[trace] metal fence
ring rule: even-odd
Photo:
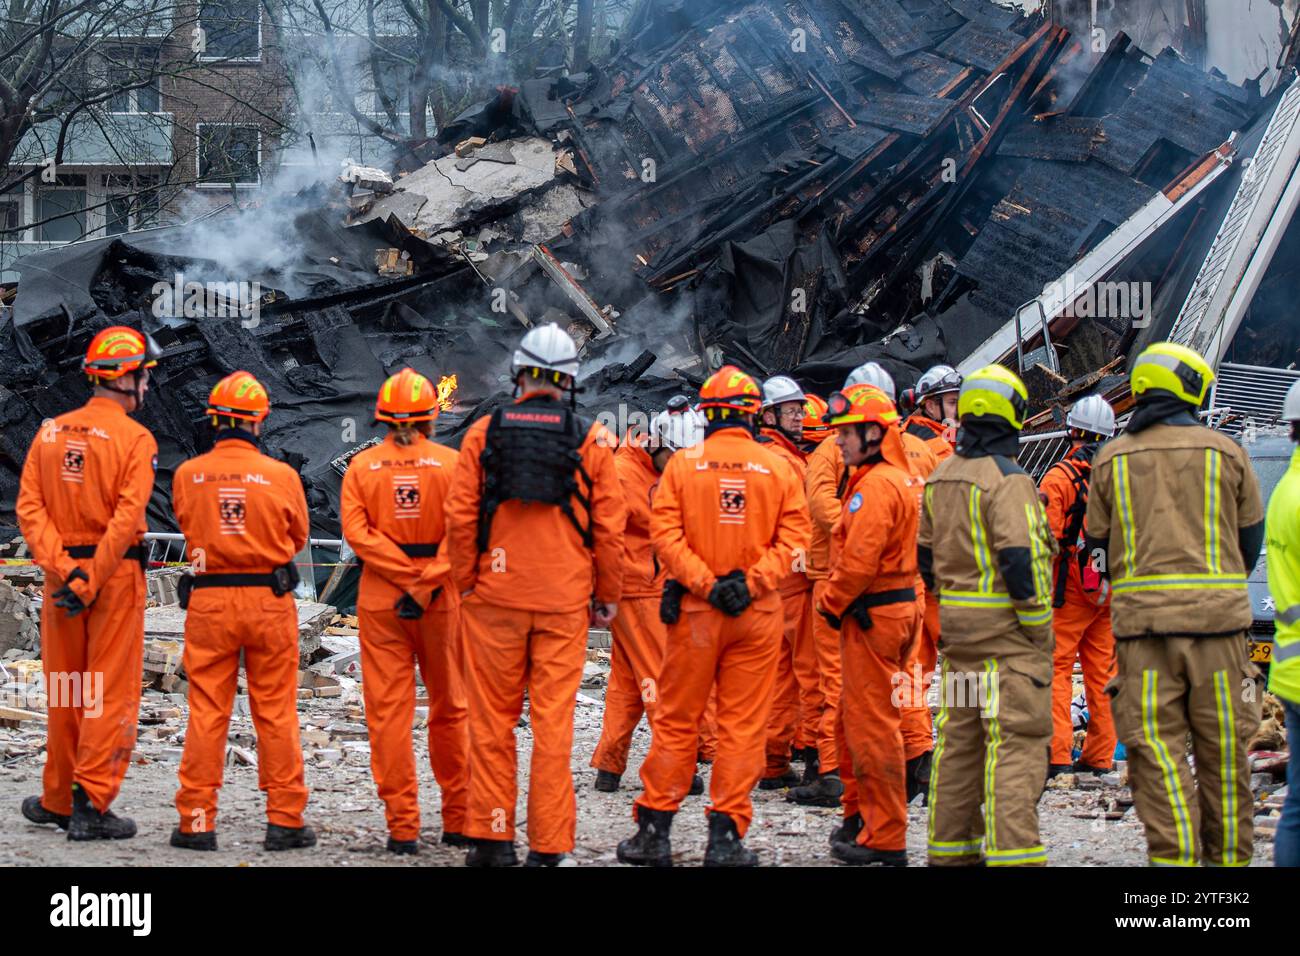
[[[1221,363],[1212,391],[1211,408],[1219,421],[1218,428],[1238,438],[1243,431],[1253,428],[1270,429],[1281,427],[1281,417],[1286,393],[1300,377],[1300,370]]]

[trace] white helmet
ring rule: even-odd
[[[538,368],[561,373],[575,378],[579,369],[578,350],[572,338],[555,323],[548,323],[532,329],[524,336],[513,355],[512,376],[517,375],[524,368]]]
[[[1099,395],[1090,395],[1078,401],[1070,410],[1066,418],[1067,427],[1106,437],[1114,437],[1116,426],[1116,418],[1112,406]]]
[[[949,393],[959,392],[962,386],[963,378],[955,369],[947,365],[936,365],[922,374],[918,380],[915,391],[918,400]]]
[[[658,413],[651,422],[652,434],[660,447],[676,451],[696,445],[703,441],[705,429],[703,417],[697,410],[688,407],[680,411],[666,409]]]
[[[790,402],[796,402],[803,403],[806,399],[805,394],[798,384],[790,377],[779,375],[767,379],[762,386],[763,396],[761,408],[765,409]]]
[[[875,386],[885,393],[892,401],[896,401],[896,388],[893,378],[882,366],[875,362],[867,362],[854,369],[845,380],[843,387],[845,389],[857,384],[867,384]]]
[[[1292,385],[1288,391],[1284,401],[1283,412],[1282,418],[1287,421],[1300,421],[1300,380]]]

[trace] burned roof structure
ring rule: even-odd
[[[815,390],[835,388],[848,368],[871,357],[885,363],[905,387],[925,366],[974,354],[1028,301],[1267,108],[1256,90],[1192,68],[1170,49],[1149,55],[1121,34],[1095,65],[1066,29],[983,0],[684,0],[645,5],[625,45],[583,74],[529,78],[468,110],[428,142],[407,144],[387,171],[350,168],[340,179],[197,224],[75,244],[22,259],[16,299],[0,330],[0,416],[0,522],[13,512],[19,465],[41,421],[85,400],[77,359],[91,334],[111,321],[145,325],[166,347],[142,420],[160,439],[159,487],[150,511],[151,528],[169,528],[169,474],[208,440],[201,412],[215,378],[240,366],[266,380],[274,403],[264,445],[301,468],[317,533],[336,535],[339,474],[351,449],[375,436],[370,405],[382,376],[408,364],[435,379],[455,373],[459,387],[438,433],[454,442],[466,420],[507,397],[510,351],[526,325],[556,319],[575,332],[586,350],[580,405],[622,424],[629,409],[652,409],[727,361],[764,375],[790,371]],[[156,283],[188,278],[258,282],[257,315],[155,315]],[[1132,332],[1090,319],[1060,363],[1062,380],[1094,372]],[[1154,253],[1146,268],[1171,270],[1177,241]]]

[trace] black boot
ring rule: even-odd
[[[736,824],[728,815],[716,811],[708,813],[709,835],[703,866],[708,867],[749,867],[758,865],[758,858],[755,852],[745,847],[741,841]]]
[[[782,789],[797,786],[800,782],[800,775],[792,768],[788,766],[785,772],[778,776],[761,778],[758,784],[758,789],[766,791]]]
[[[828,843],[833,847],[838,843],[845,843],[854,844],[864,824],[862,816],[858,813],[849,817],[843,818],[840,825],[831,832]]]
[[[924,794],[928,801],[929,782],[932,760],[932,752],[928,751],[907,761],[906,768],[906,799],[910,803],[917,794]]]
[[[309,848],[316,845],[317,839],[314,831],[309,825],[298,828],[285,827],[268,823],[263,847],[268,851],[280,851],[301,848]]]
[[[398,840],[390,835],[387,840],[386,851],[398,855],[417,855],[419,851],[419,840]]]
[[[518,865],[519,861],[512,841],[479,839],[474,839],[465,859],[465,866],[480,868],[513,867]]]
[[[128,818],[119,818],[110,811],[98,812],[90,801],[88,796],[80,786],[73,783],[73,812],[68,823],[68,839],[72,841],[85,841],[109,839],[127,839],[136,835],[137,830],[135,822]]]
[[[598,770],[594,785],[594,789],[601,792],[616,792],[620,785],[621,775],[603,770]]]
[[[801,786],[811,786],[816,784],[820,776],[819,751],[815,748],[804,748],[803,755],[804,770],[801,780]]]
[[[185,833],[177,827],[170,836],[169,845],[173,847],[198,851],[214,851],[218,849],[215,831]]]
[[[1057,776],[1073,772],[1073,764],[1049,764],[1046,780],[1050,780]]]
[[[879,865],[897,867],[904,867],[908,865],[906,850],[885,851],[859,845],[855,842],[834,842],[831,851],[835,858],[851,865]]]
[[[1069,769],[1071,773],[1080,774],[1106,774],[1112,772],[1113,767],[1099,767],[1088,764],[1081,761],[1075,761]]]
[[[530,849],[524,863],[524,868],[541,867],[559,867],[568,859],[568,855],[564,853],[542,853]]]
[[[800,805],[833,808],[840,806],[844,788],[837,771],[829,773],[822,774],[811,784],[794,788],[786,796],[786,800]]]
[[[472,841],[467,837],[460,833],[452,832],[444,832],[441,837],[440,843],[450,846],[457,847],[468,847],[472,845]]]
[[[53,824],[64,830],[68,829],[70,819],[68,815],[57,814],[44,808],[40,796],[30,796],[23,801],[21,811],[23,816],[32,823],[44,825]]]
[[[622,863],[639,866],[672,867],[670,833],[674,812],[654,810],[639,806],[635,809],[638,828],[636,835],[619,843],[617,849],[617,858]]]
[[[694,773],[688,795],[701,795],[704,791],[704,782],[702,776]]]

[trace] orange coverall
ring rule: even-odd
[[[463,596],[461,619],[472,760],[466,836],[481,840],[514,841],[517,792],[515,731],[527,690],[533,739],[527,812],[529,847],[539,853],[568,853],[575,846],[576,808],[571,767],[574,710],[586,656],[590,599],[612,604],[620,600],[623,569],[623,534],[626,512],[612,453],[617,441],[604,427],[593,423],[578,452],[592,481],[590,514],[574,499],[573,509],[580,522],[590,522],[594,548],[586,549],[579,533],[557,505],[509,500],[501,503],[493,520],[487,549],[479,554],[477,542],[483,471],[481,459],[490,417],[484,416],[467,429],[446,506],[447,543],[453,579]],[[560,407],[558,402],[533,393],[517,402],[541,409]]]
[[[73,782],[81,786],[96,809],[104,813],[119,792],[135,744],[142,671],[145,582],[140,562],[122,557],[146,532],[145,511],[154,483],[157,449],[153,436],[112,400],[93,396],[85,405],[41,425],[24,462],[16,510],[20,527],[34,561],[46,571],[41,617],[42,655],[48,699],[48,736],[41,805],[52,813],[71,815]],[[89,608],[72,618],[52,598],[76,567],[90,578],[70,585]],[[96,547],[93,557],[73,558],[67,547]]]
[[[601,736],[589,765],[621,776],[625,772],[632,735],[643,713],[653,729],[658,700],[658,681],[667,639],[667,627],[659,618],[660,601],[667,575],[654,554],[649,534],[652,499],[660,477],[647,450],[645,437],[626,437],[615,454],[615,465],[628,511],[624,535],[624,573],[619,612],[612,624],[613,642],[610,673],[605,695]],[[712,713],[707,713],[701,724],[699,751],[711,760],[716,746]],[[714,710],[712,697],[709,712]]]
[[[840,633],[843,686],[839,709],[840,775],[846,787],[843,799],[845,817],[860,813],[864,823],[857,837],[858,844],[878,850],[900,850],[906,847],[906,803],[905,758],[900,712],[895,702],[896,675],[903,671],[916,637],[916,596],[870,608],[871,628],[864,630],[848,609],[860,595],[914,589],[917,576],[918,489],[922,481],[913,475],[898,429],[888,428],[882,446],[884,461],[856,469],[849,482],[843,516],[836,529],[838,558],[827,584],[821,608],[843,619]]]
[[[186,618],[183,660],[189,683],[189,717],[175,800],[182,833],[214,831],[227,746],[228,727],[236,691],[241,649],[244,657],[251,711],[257,736],[259,788],[265,792],[268,824],[300,829],[309,792],[305,786],[297,709],[299,649],[297,611],[292,593],[276,597],[269,587],[198,587],[192,593]],[[250,440],[225,436],[208,452],[182,463],[174,473],[172,489],[173,508],[193,562],[201,574],[265,574],[291,561],[306,543],[310,528],[302,482],[291,466],[262,454]]]
[[[824,598],[827,569],[834,567],[838,552],[831,534],[841,515],[843,491],[849,481],[838,444],[832,439],[818,445],[809,457],[806,483],[814,530],[810,558],[810,577],[814,579],[813,603],[814,609]],[[841,689],[840,636],[821,615],[813,612],[813,630],[825,702],[818,741],[821,773],[833,772],[839,768],[839,744],[835,738]],[[906,665],[900,691],[903,700],[902,725],[908,760],[933,748],[929,707],[923,704],[924,690],[914,688],[914,674],[930,672],[919,668],[917,657],[921,649],[917,641]],[[926,441],[903,432],[901,441],[913,474],[924,479],[937,465],[937,459]],[[918,602],[924,602],[923,587],[918,578]]]
[[[468,796],[468,729],[458,617],[460,595],[450,580],[450,565],[444,550],[444,505],[458,458],[455,451],[419,435],[409,446],[398,445],[390,433],[383,442],[356,455],[344,476],[340,512],[343,535],[364,564],[357,600],[366,716],[370,739],[372,773],[385,808],[389,833],[395,841],[417,841],[420,830],[419,791],[412,737],[416,695],[415,668],[417,664],[428,696],[428,748],[430,764],[441,792],[443,833],[463,834]],[[400,618],[394,605],[407,593],[425,610],[419,619]],[[406,550],[438,551],[411,556]]]
[[[1118,740],[1109,698],[1103,688],[1117,673],[1116,642],[1111,628],[1109,592],[1084,592],[1076,542],[1068,542],[1057,557],[1052,580],[1054,590],[1062,561],[1068,565],[1064,604],[1053,611],[1053,631],[1055,635],[1053,690],[1053,730],[1050,764],[1072,764],[1073,731],[1071,713],[1073,667],[1077,658],[1081,664],[1090,720],[1080,761],[1093,767],[1110,768]],[[1065,533],[1069,508],[1075,501],[1076,489],[1064,461],[1050,468],[1040,483],[1040,492],[1053,536],[1059,541]],[[1090,476],[1091,462],[1083,457],[1070,456],[1066,461],[1086,479]]]
[[[765,778],[778,778],[790,771],[791,746],[798,748],[816,746],[825,704],[820,685],[816,647],[812,635],[811,582],[806,572],[807,553],[795,555],[793,563],[796,569],[789,572],[779,586],[783,607],[783,635],[768,727]],[[805,482],[808,458],[785,435],[773,428],[762,428],[760,442],[790,464],[801,487]]]
[[[697,729],[716,680],[718,747],[710,780],[710,809],[730,816],[742,838],[753,816],[750,793],[763,771],[767,720],[782,631],[782,606],[779,589],[796,551],[808,549],[811,533],[804,490],[784,462],[739,426],[714,429],[691,455],[674,455],[661,477],[651,520],[651,539],[670,576],[687,588],[679,621],[671,626],[660,681],[660,709],[648,756],[640,771],[644,789],[635,806],[674,812],[688,793],[694,771]],[[743,569],[753,603],[735,618],[709,605],[707,598],[719,576]]]

